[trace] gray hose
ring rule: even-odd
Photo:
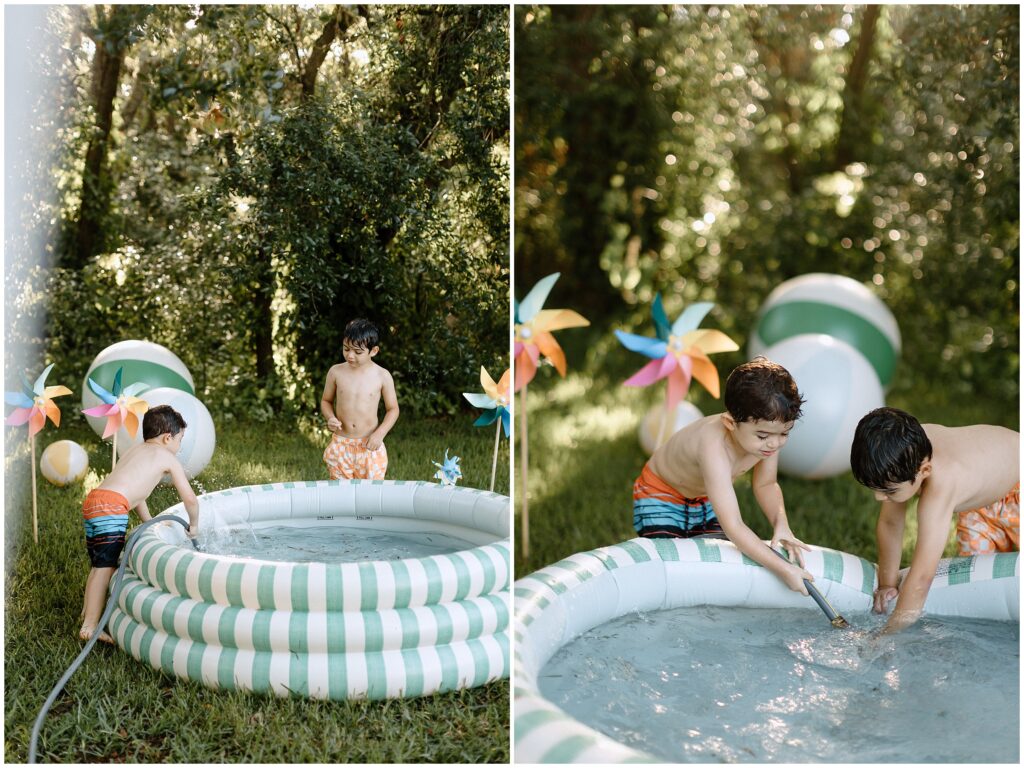
[[[832,625],[837,628],[849,628],[850,626],[847,620],[837,612],[814,585],[813,583],[806,579],[802,580],[809,594],[819,606]],[[774,553],[788,562],[788,558],[784,555],[776,550],[772,549]]]
[[[89,654],[105,628],[118,598],[129,554],[137,539],[138,534],[145,528],[155,523],[172,520],[184,526],[186,531],[190,528],[187,522],[172,515],[156,517],[137,526],[130,535],[123,550],[120,564],[113,580],[113,586],[104,611],[94,632],[80,653],[54,687],[45,702],[37,717],[31,734],[29,750],[29,763],[36,763],[37,743],[45,716],[68,681]],[[194,548],[199,549],[194,539],[190,539]]]

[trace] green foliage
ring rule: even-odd
[[[1017,9],[1009,6],[884,6],[873,26],[865,9],[828,6],[521,7],[516,8],[516,262],[520,293],[555,268],[563,271],[551,303],[605,319],[600,331],[649,323],[649,301],[660,290],[670,315],[697,299],[718,303],[712,322],[745,346],[758,307],[776,284],[807,272],[837,272],[871,285],[898,317],[905,347],[893,394],[921,393],[938,382],[962,396],[1015,402],[1018,394],[1019,271],[1019,25]],[[875,32],[863,75],[852,70],[867,28]]]

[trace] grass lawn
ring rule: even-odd
[[[246,763],[354,762],[504,763],[509,761],[509,684],[505,680],[479,688],[409,700],[333,702],[216,691],[164,675],[117,649],[98,644],[57,701],[43,725],[38,757],[45,762]],[[27,432],[24,428],[6,430],[5,493],[5,762],[26,762],[31,728],[47,693],[82,648],[77,636],[84,583],[89,568],[80,516],[81,501],[110,467],[110,443],[102,443],[65,403],[65,424],[58,431],[49,426],[38,436],[38,452],[55,439],[75,439],[90,453],[90,472],[83,483],[60,490],[39,477],[39,546],[32,544]],[[328,479],[321,457],[327,434],[306,426],[230,422],[218,425],[215,458],[193,485],[199,493],[242,485],[304,479]],[[462,458],[463,486],[489,487],[494,430],[474,427],[468,415],[452,420],[400,420],[388,439],[389,478],[430,480],[446,449]],[[179,502],[174,488],[158,487],[148,502],[153,514]],[[495,491],[508,494],[508,441],[502,440]]]
[[[636,428],[647,409],[664,398],[665,383],[639,389],[620,385],[646,360],[622,348],[612,335],[573,330],[558,335],[569,359],[569,374],[562,380],[549,365],[542,368],[527,389],[528,402],[530,555],[524,559],[519,539],[522,491],[520,467],[516,465],[516,573],[519,578],[569,555],[632,538],[632,485],[648,458],[639,445]],[[804,542],[849,552],[877,562],[875,533],[878,505],[871,492],[859,485],[849,473],[819,481],[779,476],[792,532]],[[885,404],[911,411],[922,421],[954,426],[977,423],[997,424],[1019,429],[1019,413],[1016,404],[951,399],[938,383],[926,390],[889,392]],[[744,520],[761,538],[770,538],[771,528],[753,497],[749,472],[734,484]],[[706,416],[723,411],[723,406],[695,382],[689,396]],[[745,359],[739,352],[714,356],[723,386],[729,371]],[[916,538],[916,519],[912,512],[907,516],[903,564],[907,566]],[[515,462],[520,460],[519,437],[516,433]],[[951,538],[946,555],[956,552]]]

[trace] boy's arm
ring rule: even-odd
[[[189,528],[187,535],[191,538],[195,538],[199,529],[199,507],[197,498],[191,486],[182,466],[175,456],[171,456],[167,468],[171,476],[174,485],[186,509],[189,519]]]
[[[756,500],[773,528],[771,548],[781,544],[790,555],[790,561],[794,560],[802,566],[804,563],[801,549],[809,550],[809,547],[795,537],[790,529],[786,515],[782,491],[777,479],[778,453],[754,465],[752,475],[752,487]]]
[[[888,602],[898,597],[898,574],[901,562],[903,533],[905,525],[906,502],[882,502],[876,529],[876,534],[878,545],[878,585],[873,597],[873,610],[878,613],[885,613]]]
[[[909,570],[899,587],[899,596],[892,614],[884,629],[885,633],[899,631],[917,621],[921,614],[938,564],[949,536],[949,527],[953,506],[952,496],[933,487],[921,494],[918,505],[918,536]]]
[[[802,568],[796,566],[774,554],[743,521],[732,484],[729,461],[722,450],[705,453],[702,457],[702,472],[709,499],[726,535],[741,552],[773,573],[791,589],[806,595],[807,591],[802,579],[813,580],[813,576]]]
[[[388,433],[397,421],[399,414],[399,408],[393,378],[388,371],[381,369],[383,378],[381,392],[386,411],[384,416],[377,428],[367,439],[367,449],[374,450],[378,449]]]
[[[151,520],[152,518],[148,510],[147,502],[144,500],[138,503],[135,508],[141,519],[144,522]]]
[[[328,373],[320,404],[320,410],[327,423],[328,429],[332,432],[336,431],[341,425],[335,414],[336,382],[333,367]]]

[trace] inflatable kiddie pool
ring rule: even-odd
[[[620,743],[575,720],[541,694],[538,682],[541,669],[563,645],[590,629],[634,611],[649,611],[701,605],[773,608],[806,608],[809,598],[789,590],[769,572],[741,554],[730,542],[712,539],[639,539],[574,555],[515,582],[513,631],[516,663],[514,724],[516,762],[530,763],[660,762],[651,756]],[[1019,573],[1018,552],[942,560],[924,610],[935,615],[1011,620],[1019,620]],[[838,613],[868,612],[876,582],[875,565],[861,558],[821,547],[805,553],[805,566],[815,577],[815,584]]]
[[[117,644],[137,659],[167,673],[218,688],[332,699],[410,697],[480,685],[509,675],[508,594],[510,579],[509,498],[469,488],[445,488],[433,483],[393,481],[310,481],[235,488],[199,496],[201,536],[217,527],[276,525],[307,527],[332,526],[404,532],[436,532],[470,542],[476,546],[448,554],[393,560],[330,563],[312,562],[294,563],[209,554],[193,549],[179,524],[153,525],[142,531],[129,557],[128,570],[108,627]],[[162,513],[188,519],[181,503]]]

